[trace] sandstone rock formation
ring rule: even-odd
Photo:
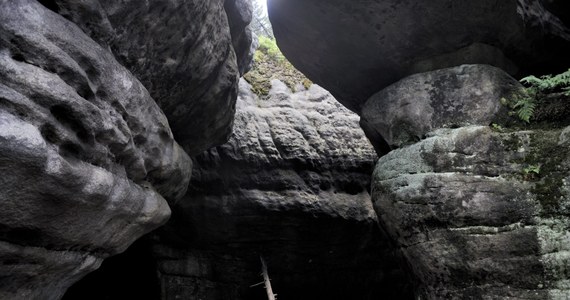
[[[490,1],[453,1],[447,0],[425,1],[357,1],[337,0],[329,1],[305,0],[269,0],[269,14],[279,46],[288,59],[311,80],[327,89],[348,108],[359,113],[363,104],[374,93],[404,77],[415,73],[467,64],[489,64],[503,69],[512,74],[529,72],[540,73],[558,71],[570,64],[570,29],[561,20],[543,7],[543,2],[550,2],[549,7],[563,18],[563,12],[556,10],[562,1],[520,0]]]
[[[509,118],[509,109],[500,98],[512,98],[521,87],[506,74],[551,73],[568,68],[570,39],[566,6],[563,1],[514,0],[504,1],[331,1],[269,0],[270,16],[278,43],[289,60],[313,81],[326,87],[346,106],[362,115],[361,124],[381,157],[376,165],[372,185],[374,206],[382,226],[399,247],[420,284],[414,293],[422,299],[565,299],[570,295],[568,284],[568,177],[569,173],[567,104],[553,104],[549,98],[541,102],[531,128]],[[481,64],[498,66],[502,71]]]
[[[570,238],[568,231],[568,209],[570,201],[568,183],[570,171],[568,128],[561,129],[495,132],[487,126],[470,126],[456,129],[442,129],[434,131],[428,138],[414,145],[393,151],[380,159],[374,175],[373,196],[379,217],[392,237],[397,240],[415,273],[423,284],[418,292],[426,299],[506,299],[566,299],[570,293],[568,282],[568,250]]]
[[[0,169],[3,173],[0,177],[0,299],[58,299],[71,284],[100,265],[103,259],[123,251],[136,239],[166,222],[170,214],[169,204],[173,204],[185,194],[191,171],[191,160],[174,139],[169,124],[170,120],[185,149],[194,154],[225,140],[231,129],[239,70],[238,63],[246,65],[251,37],[245,28],[251,9],[248,1],[146,1],[21,1],[0,1]]]
[[[346,107],[360,114],[360,123],[381,157],[374,170],[371,199],[369,185],[376,154],[358,126],[358,119],[317,86],[295,94],[277,80],[266,98],[258,98],[242,82],[234,133],[228,143],[212,149],[230,137],[238,92],[238,77],[248,70],[252,54],[251,3],[247,0],[136,1],[88,0],[0,0],[0,267],[0,299],[59,299],[70,285],[100,266],[104,259],[121,252],[143,235],[164,224],[173,210],[172,222],[143,239],[128,261],[144,270],[139,276],[164,299],[265,299],[262,287],[249,287],[259,281],[260,257],[265,259],[279,299],[410,299],[412,295],[426,299],[499,298],[562,299],[570,297],[568,214],[570,122],[568,105],[543,102],[534,127],[525,127],[509,116],[509,109],[500,99],[510,97],[522,88],[510,75],[551,72],[570,66],[570,38],[568,4],[561,0],[450,1],[362,1],[270,0],[270,14],[281,48],[288,58],[314,81],[330,89]]]
[[[384,154],[393,149],[417,142],[424,138],[427,133],[440,128],[455,128],[470,125],[489,125],[493,123],[504,124],[509,118],[508,113],[510,109],[507,104],[501,102],[522,92],[521,84],[503,71],[487,65],[464,65],[456,67],[416,74],[405,78],[389,86],[371,97],[363,106],[360,123],[379,154]]]
[[[251,20],[251,4],[249,0],[238,0],[148,1],[142,2],[135,0],[117,2],[112,0],[94,0],[78,1],[56,0],[47,2],[54,3],[52,9],[72,21],[101,45],[108,46],[117,59],[139,79],[167,116],[176,139],[190,155],[195,155],[208,148],[226,141],[231,131],[236,96],[239,71],[244,71],[251,59],[250,45],[252,41],[251,31],[246,27]]]
[[[406,299],[405,278],[393,247],[379,230],[368,192],[369,180],[375,158],[374,151],[358,126],[358,117],[341,106],[324,90],[314,85],[309,90],[292,94],[283,83],[274,80],[270,94],[265,100],[253,95],[246,81],[241,82],[234,132],[228,143],[210,150],[196,158],[192,182],[187,195],[174,207],[172,220],[159,230],[160,240],[155,248],[164,299],[198,298],[207,299],[266,299],[263,287],[249,287],[260,282],[260,255],[267,261],[273,288],[281,299],[375,299],[382,297]]]
[[[486,66],[472,65],[434,71],[410,76],[388,87],[367,101],[362,119],[375,120],[366,124],[390,145],[401,147],[381,157],[376,166],[372,182],[374,204],[380,223],[399,246],[420,283],[416,293],[423,299],[493,299],[504,298],[527,299],[563,299],[569,295],[567,268],[567,214],[568,190],[566,182],[570,172],[568,145],[568,119],[551,113],[558,111],[545,101],[537,111],[536,130],[530,130],[510,122],[501,99],[521,88],[502,71]],[[493,120],[510,126],[489,126]]]

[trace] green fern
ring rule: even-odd
[[[534,97],[527,96],[523,96],[517,98],[515,103],[513,107],[516,111],[517,116],[522,120],[528,123],[530,123],[530,119],[531,119],[535,111],[537,105]]]
[[[570,68],[569,70],[557,75],[545,75],[538,77],[532,75],[525,77],[520,80],[526,87],[523,93],[513,96],[511,107],[515,110],[516,115],[522,120],[529,123],[537,107],[537,104],[540,94],[550,93],[551,92],[562,91],[565,95],[570,97]]]
[[[570,68],[569,70],[560,74],[554,76],[552,75],[544,75],[539,78],[535,76],[531,75],[521,79],[520,82],[527,85],[530,92],[537,93],[541,93],[550,92],[558,90],[562,90],[566,96],[570,96]]]

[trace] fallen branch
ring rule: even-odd
[[[262,275],[264,280],[266,292],[267,292],[268,300],[276,300],[276,295],[273,293],[271,285],[270,280],[267,269],[267,266],[263,258],[260,255],[260,258],[262,266]]]
[[[254,287],[264,284],[266,282],[261,282],[257,283],[249,286],[251,287],[249,288]]]

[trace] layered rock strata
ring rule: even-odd
[[[263,287],[249,287],[260,282],[260,256],[266,260],[274,291],[283,299],[375,299],[381,296],[405,298],[410,295],[406,289],[406,279],[393,248],[379,229],[368,190],[375,154],[358,125],[358,117],[345,109],[320,87],[312,86],[309,90],[291,94],[283,83],[274,80],[269,97],[261,99],[252,94],[246,82],[242,81],[238,100],[234,133],[228,143],[210,150],[197,157],[192,182],[187,195],[173,209],[173,218],[159,233],[159,240],[154,248],[157,258],[163,299],[195,298],[212,299],[267,299]]]
[[[443,129],[435,131],[426,139],[414,145],[393,151],[380,159],[374,172],[373,195],[376,211],[385,227],[399,244],[415,273],[423,284],[417,292],[427,299],[491,299],[504,298],[527,299],[564,299],[570,295],[568,284],[568,213],[569,201],[568,176],[570,169],[568,154],[568,129],[497,132],[486,126],[472,126],[455,129]]]
[[[374,115],[374,107],[383,107],[390,111],[390,103],[397,108],[381,123],[373,123],[390,144],[400,146],[379,159],[373,176],[372,197],[381,225],[397,243],[421,284],[416,292],[422,299],[496,299],[503,298],[526,299],[563,299],[570,295],[567,270],[568,260],[568,177],[570,173],[569,146],[567,118],[561,118],[562,122],[552,122],[555,116],[545,117],[552,106],[545,102],[537,112],[544,122],[536,124],[538,129],[526,130],[523,126],[510,123],[501,99],[506,91],[516,92],[519,87],[499,70],[483,66],[462,66],[454,68],[414,75],[391,86],[369,100],[367,113]],[[478,78],[496,74],[491,80],[468,80],[469,76],[462,71],[475,69]],[[420,95],[427,95],[436,82],[443,83],[436,89],[442,94],[427,101]],[[415,113],[420,109],[424,118],[417,122],[420,126],[401,126],[401,120],[419,120]],[[444,73],[464,82],[456,87],[457,80],[438,81]],[[416,142],[410,141],[409,134],[396,134],[399,132],[415,132]],[[407,103],[407,99],[417,99],[417,102]],[[498,123],[489,127],[491,121]]]

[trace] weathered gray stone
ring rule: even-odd
[[[174,140],[166,118],[143,85],[121,64],[107,48],[95,42],[74,24],[35,1],[0,1],[0,174],[0,294],[1,299],[58,299],[72,283],[99,266],[104,258],[123,251],[136,239],[166,222],[170,213],[168,202],[173,203],[185,194],[191,171],[191,162],[188,156]]]
[[[441,129],[432,133],[423,141],[391,152],[378,160],[373,179],[373,201],[380,220],[392,238],[397,241],[414,272],[422,284],[419,291],[423,299],[497,299],[502,298],[531,299],[564,299],[570,296],[568,281],[568,224],[570,163],[567,140],[562,129],[526,131],[496,132],[485,126],[473,126],[454,129]],[[540,170],[535,173],[529,169],[539,166]]]
[[[389,86],[371,97],[363,107],[361,115],[361,124],[370,139],[376,147],[379,154],[387,153],[390,149],[398,148],[418,141],[424,138],[427,133],[440,128],[455,128],[472,125],[489,125],[494,122],[501,124],[508,118],[509,107],[501,103],[501,98],[510,99],[516,94],[522,92],[522,87],[517,81],[501,70],[487,65],[464,65],[456,67],[417,74],[405,78]]]
[[[494,1],[488,0],[468,1],[439,0],[431,1],[412,1],[390,0],[383,1],[313,0],[269,0],[269,14],[279,46],[287,58],[311,80],[329,90],[340,101],[352,110],[359,113],[364,102],[373,94],[402,78],[416,73],[466,64],[489,64],[503,69],[512,74],[539,73],[552,73],[563,70],[570,64],[570,31],[567,25],[543,7],[541,0],[514,0]]]
[[[410,295],[398,257],[385,236],[379,231],[368,191],[369,178],[376,155],[358,125],[358,116],[345,109],[324,90],[314,85],[308,90],[294,94],[281,82],[274,80],[269,97],[261,99],[254,95],[245,81],[241,82],[234,132],[228,143],[210,150],[196,158],[192,182],[187,195],[173,209],[173,218],[160,231],[160,239],[155,247],[164,299],[195,298],[212,299],[265,299],[263,287],[249,287],[261,280],[259,256],[263,256],[267,263],[274,291],[283,299],[376,299],[380,296],[397,299],[407,299]]]
[[[239,71],[244,71],[251,59],[250,46],[252,39],[251,31],[247,26],[251,19],[251,4],[249,0],[199,0],[187,1],[165,0],[142,1],[134,0],[123,1],[103,0],[56,0],[54,10],[72,21],[104,47],[109,47],[119,61],[139,79],[167,116],[176,139],[190,155],[195,155],[210,147],[224,143],[229,136],[234,113]]]
[[[228,18],[233,47],[236,54],[237,62],[240,76],[248,71],[256,49],[255,44],[256,37],[249,25],[252,20],[252,9],[253,11],[251,0],[226,0],[224,5]]]

